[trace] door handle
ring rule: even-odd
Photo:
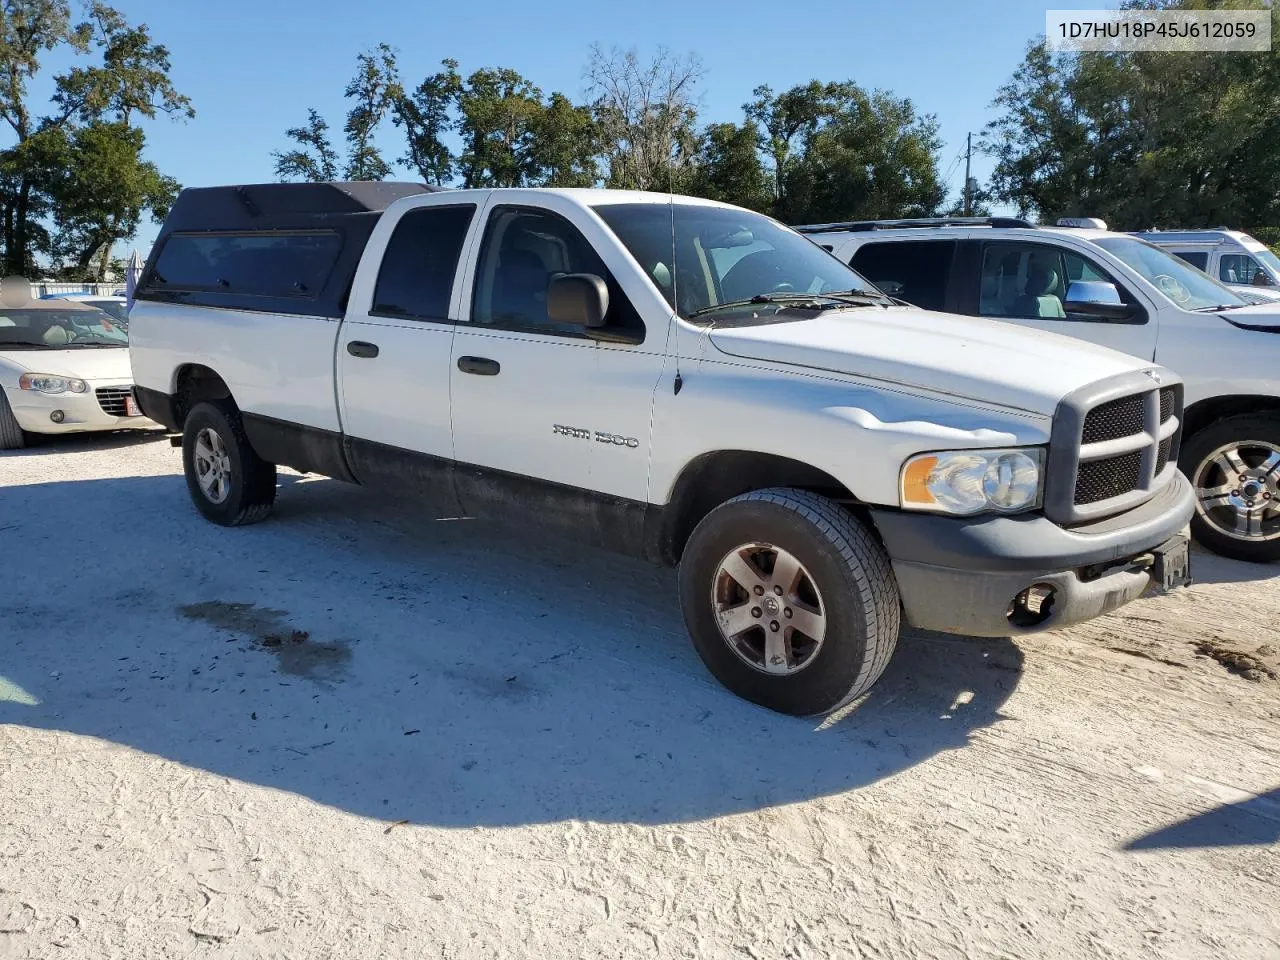
[[[379,347],[371,343],[360,341],[349,341],[346,348],[348,353],[354,357],[363,358],[376,358],[379,354]]]
[[[458,358],[457,365],[459,370],[466,373],[484,376],[496,376],[500,371],[500,364],[496,361],[486,358],[467,356]]]

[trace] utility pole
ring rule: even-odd
[[[965,216],[972,216],[972,193],[971,186],[970,169],[972,149],[972,135],[969,131],[967,138],[966,158],[965,167],[964,198],[963,210]]]

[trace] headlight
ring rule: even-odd
[[[1041,503],[1044,450],[1039,448],[953,451],[917,455],[908,460],[901,469],[900,498],[903,509],[929,511],[959,515],[970,515],[988,511],[1012,513],[1033,509]]]
[[[88,391],[88,384],[81,379],[69,378],[53,375],[34,373],[22,375],[19,379],[19,389],[36,391],[45,394],[54,395],[68,392],[82,394]]]

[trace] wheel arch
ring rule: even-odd
[[[1183,417],[1183,435],[1184,441],[1215,422],[1234,416],[1267,414],[1280,415],[1280,397],[1265,395],[1241,394],[1237,395],[1222,395],[1199,400],[1187,407]]]
[[[172,390],[177,426],[181,427],[192,407],[199,402],[217,400],[229,401],[234,405],[234,396],[223,378],[213,368],[197,363],[189,363],[179,366],[174,372]]]
[[[697,524],[717,506],[737,496],[757,490],[775,487],[784,487],[809,491],[829,498],[854,512],[878,538],[864,505],[847,487],[829,473],[802,461],[778,455],[746,450],[721,450],[703,454],[686,464],[674,482],[669,500],[661,512],[662,518],[657,534],[657,560],[673,565],[678,563],[690,536]]]

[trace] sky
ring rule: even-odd
[[[963,162],[955,163],[969,131],[976,133],[993,117],[989,102],[1022,59],[1028,42],[1045,30],[1045,9],[1115,7],[1114,0],[877,0],[697,0],[648,0],[642,4],[561,0],[430,3],[419,0],[221,0],[217,5],[178,0],[115,0],[130,22],[148,24],[154,38],[170,48],[175,86],[192,99],[197,118],[183,123],[163,119],[145,124],[149,158],[186,187],[274,180],[271,153],[286,146],[284,131],[305,121],[308,107],[317,107],[340,136],[345,110],[342,94],[358,53],[384,41],[395,47],[406,86],[435,71],[443,58],[457,59],[464,74],[481,67],[512,67],[548,93],[557,89],[578,100],[584,92],[583,70],[591,45],[634,47],[643,55],[663,45],[676,54],[697,53],[705,70],[699,89],[701,122],[739,121],[755,86],[768,83],[775,91],[812,80],[848,80],[911,98],[920,112],[936,115],[944,142],[939,165],[955,196],[963,185]],[[134,244],[145,255],[159,228],[145,222]],[[382,139],[389,159],[402,152],[401,141],[391,129]],[[984,180],[992,164],[975,154],[973,175]]]

